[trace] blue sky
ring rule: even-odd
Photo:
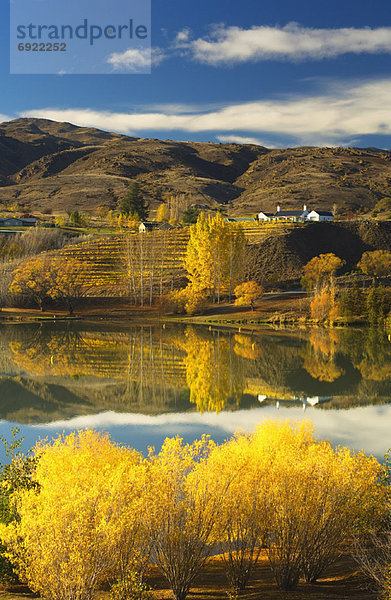
[[[198,0],[194,3],[180,0],[152,0],[152,29],[153,65],[151,74],[134,74],[134,64],[144,58],[122,50],[111,57],[110,67],[113,75],[9,75],[9,0],[0,0],[0,121],[25,116],[48,118],[125,133],[136,136],[178,140],[255,142],[271,147],[307,145],[342,145],[391,147],[391,11],[386,0],[330,0],[326,3],[303,0],[275,0],[269,3],[258,0]]]

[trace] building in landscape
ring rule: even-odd
[[[274,213],[264,212],[260,211],[262,212],[258,213],[258,220],[261,221],[267,221],[271,220],[274,215]]]
[[[308,214],[307,206],[304,205],[302,210],[287,210],[281,211],[280,205],[277,205],[276,213],[273,215],[272,220],[289,220],[295,222],[301,222],[305,221]]]
[[[150,232],[156,230],[165,230],[172,229],[172,227],[169,223],[163,222],[142,222],[139,227],[139,232],[141,233]]]
[[[34,217],[7,217],[5,218],[0,218],[0,227],[35,227],[37,219]]]
[[[333,221],[334,219],[333,214],[328,211],[314,211],[309,212],[305,203],[302,210],[281,210],[280,205],[277,205],[276,212],[272,213],[264,212],[262,211],[258,213],[258,221],[284,221],[288,220],[294,222],[319,221]]]
[[[307,219],[309,221],[333,221],[334,217],[332,213],[328,211],[317,211],[313,210],[308,214]]]

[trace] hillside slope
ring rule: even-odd
[[[262,285],[284,284],[290,286],[301,278],[303,266],[316,255],[332,252],[346,261],[343,272],[349,272],[354,268],[364,252],[378,249],[391,250],[391,222],[378,223],[374,222],[364,223],[345,222],[337,223],[309,223],[301,227],[293,229],[280,235],[270,235],[262,243],[249,246],[248,253],[248,277],[257,281]]]
[[[140,183],[153,208],[166,196],[186,193],[192,195],[192,201],[204,207],[217,207],[223,204],[229,214],[252,214],[262,210],[273,211],[277,202],[285,208],[298,207],[305,203],[312,207],[332,209],[334,204],[341,215],[348,210],[366,212],[372,209],[378,200],[391,195],[391,151],[371,149],[306,147],[271,151],[261,146],[250,145],[164,141],[153,139],[143,139],[40,119],[18,119],[0,125],[0,202],[4,205],[17,202],[23,209],[31,211],[58,210],[92,210],[101,205],[114,208],[116,199],[124,194],[129,183],[136,181]]]

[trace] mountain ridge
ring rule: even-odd
[[[163,199],[173,195],[186,194],[191,195],[193,203],[205,208],[216,209],[221,206],[230,215],[255,214],[261,210],[274,211],[277,203],[286,208],[300,208],[303,203],[318,209],[336,209],[339,214],[354,212],[366,213],[374,209],[380,199],[391,196],[391,151],[379,149],[303,147],[280,149],[270,149],[252,144],[188,142],[140,138],[43,119],[22,118],[0,124],[0,207],[17,203],[23,210],[38,211],[53,210],[59,212],[76,209],[91,212],[99,206],[115,208],[115,199],[124,195],[129,184],[137,180],[154,210]]]

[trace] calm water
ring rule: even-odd
[[[250,431],[265,418],[276,417],[314,420],[319,437],[372,453],[380,458],[391,445],[391,344],[382,330],[328,330],[315,328],[309,331],[268,330],[248,335],[192,326],[151,326],[128,327],[103,324],[64,323],[0,325],[0,433],[8,437],[10,426],[19,425],[27,448],[39,438],[82,427],[91,427],[109,431],[115,440],[131,445],[143,451],[150,445],[160,446],[165,437],[178,434],[189,441],[207,432],[217,441],[222,441],[239,429]]]

